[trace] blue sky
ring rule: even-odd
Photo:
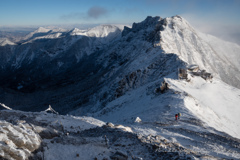
[[[34,25],[41,26],[45,25],[82,24],[125,24],[131,24],[134,22],[139,22],[145,19],[148,15],[155,16],[168,17],[176,15],[180,15],[189,21],[192,25],[205,32],[216,32],[222,28],[223,30],[218,32],[224,32],[224,28],[232,28],[233,31],[239,29],[240,23],[240,0],[0,0],[0,26],[5,25],[19,26],[20,25]]]
[[[129,23],[141,21],[149,15],[153,16],[157,15],[163,17],[178,15],[187,16],[188,19],[192,15],[193,18],[201,17],[207,21],[215,20],[218,24],[222,19],[226,19],[224,21],[229,23],[240,24],[240,0],[0,0],[0,25],[42,25],[87,23]]]

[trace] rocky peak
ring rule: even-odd
[[[158,16],[154,17],[148,16],[144,21],[137,23],[134,22],[132,26],[132,28],[126,27],[125,25],[123,32],[122,31],[122,36],[124,36],[128,34],[129,32],[133,32],[136,33],[140,31],[147,30],[151,30],[155,28],[155,27],[159,22],[160,20],[161,22],[162,18]]]

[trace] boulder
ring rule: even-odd
[[[113,160],[127,160],[128,158],[127,154],[120,151],[118,151],[114,153],[115,154],[109,157]]]
[[[108,122],[107,121],[106,126],[112,128],[114,127],[114,124],[110,122]]]
[[[139,117],[137,117],[134,122],[139,123],[142,121]]]

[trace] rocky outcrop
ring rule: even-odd
[[[177,56],[173,54],[168,54],[166,55],[159,55],[158,59],[155,59],[155,61],[145,68],[141,70],[140,69],[130,73],[124,76],[118,83],[118,85],[115,92],[115,97],[117,98],[123,95],[128,91],[139,87],[151,81],[153,81],[158,79],[162,79],[170,73],[174,73],[175,77],[173,78],[177,78],[177,70],[174,69],[185,65],[183,61],[179,60],[178,56]]]
[[[39,148],[41,144],[41,140],[40,136],[36,133],[34,131],[32,127],[31,127],[27,124],[19,122],[18,124],[14,124],[4,121],[0,120],[0,149],[1,147],[0,153],[0,157],[3,158],[10,160],[27,160],[31,154],[33,152]]]
[[[133,89],[141,84],[141,78],[144,76],[141,70],[137,70],[137,71],[131,73],[127,75],[122,79],[118,82],[119,86],[116,90],[115,97],[117,98],[123,95],[127,90],[132,89]]]

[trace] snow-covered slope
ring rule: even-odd
[[[37,34],[41,35],[39,34],[45,34],[49,32],[51,30],[43,27],[39,27],[38,29],[30,33],[24,37],[24,40],[27,40],[35,36],[37,36]]]
[[[87,40],[87,45],[89,45],[89,50],[85,50],[85,52],[89,55],[95,51],[101,49],[108,46],[111,43],[118,40],[121,36],[122,29],[121,25],[120,27],[113,25],[102,25],[86,30],[81,30],[76,28],[69,32],[70,35],[73,36],[78,36],[78,40],[83,38],[84,37],[88,37],[92,39]]]
[[[163,93],[154,93],[156,81],[140,87],[131,91],[110,103],[103,109],[93,114],[95,118],[57,115],[44,112],[36,113],[31,112],[9,111],[0,111],[0,120],[2,133],[0,137],[0,147],[5,148],[0,153],[0,157],[11,159],[17,156],[21,159],[27,159],[23,157],[51,159],[74,159],[78,158],[87,160],[95,158],[99,159],[116,157],[124,159],[159,159],[174,159],[178,158],[183,159],[239,159],[240,155],[239,148],[240,140],[229,136],[239,137],[239,124],[237,120],[237,116],[231,113],[239,113],[239,108],[235,107],[235,103],[239,103],[238,95],[239,97],[240,90],[232,87],[218,80],[214,79],[209,83],[199,77],[192,77],[190,82],[183,80],[174,80],[169,78],[165,79],[170,88]],[[177,122],[173,116],[177,113],[182,113],[180,118]],[[6,128],[15,128],[10,130]],[[105,122],[114,122],[114,124],[110,123]],[[10,137],[14,135],[14,139]],[[12,151],[10,155],[8,151]]]
[[[157,80],[142,86],[134,90],[128,90],[126,94],[115,100],[108,103],[106,107],[93,114],[94,117],[107,121],[111,121],[120,123],[131,122],[133,118],[139,117],[146,122],[157,122],[159,121],[167,124],[172,122],[176,113],[181,113],[188,119],[195,117],[207,125],[205,126],[212,127],[219,131],[224,132],[234,137],[239,138],[240,126],[238,119],[238,115],[240,111],[238,104],[240,104],[240,90],[229,85],[220,80],[215,78],[210,81],[207,81],[200,77],[192,75],[189,81],[172,79],[170,78],[164,79],[170,86],[171,91],[169,91],[165,94],[153,93],[162,80],[163,79]],[[100,108],[99,104],[97,104],[96,108]]]
[[[187,109],[194,115],[207,124],[217,130],[227,133],[232,136],[240,139],[240,134],[239,136],[240,128],[240,123],[238,119],[238,113],[240,113],[240,107],[236,104],[240,104],[240,90],[228,85],[220,80],[215,79],[211,82],[207,82],[203,79],[198,77],[192,77],[190,83],[186,82],[178,81],[169,79],[167,80],[174,90],[187,93],[188,97],[184,98],[184,104]]]
[[[0,46],[11,45],[17,45],[13,42],[12,42],[6,38],[0,38]]]
[[[160,44],[163,49],[166,53],[174,53],[178,55],[181,59],[189,64],[197,64],[203,69],[207,70],[212,73],[216,74],[213,76],[220,76],[223,81],[236,87],[240,88],[240,71],[239,69],[240,61],[236,60],[240,57],[239,51],[240,47],[236,44],[228,42],[224,42],[215,37],[202,34],[198,32],[192,27],[190,25],[186,20],[178,16],[174,16],[176,17],[166,18],[167,24],[164,30],[160,33],[161,37]]]
[[[239,54],[240,46],[237,44],[225,41],[211,35],[206,34],[199,32],[198,31],[198,35],[206,42],[211,46],[211,48],[215,50],[219,55],[223,59],[228,59],[231,64],[231,66],[236,66],[234,67],[240,69],[240,60],[239,62],[240,56],[240,52]]]

